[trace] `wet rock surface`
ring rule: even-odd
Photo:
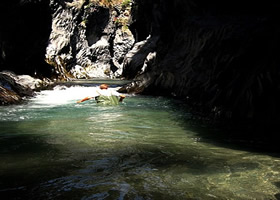
[[[0,72],[0,105],[5,105],[17,103],[20,103],[24,98],[33,96],[35,91],[40,91],[38,90],[44,89],[51,86],[52,82],[51,81],[46,79],[42,80],[35,78],[32,77],[28,75],[17,75],[14,73],[10,71],[2,71],[4,72]]]

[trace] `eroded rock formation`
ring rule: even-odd
[[[51,0],[50,5],[52,9],[52,31],[49,40],[49,44],[46,53],[46,59],[48,63],[55,67],[57,75],[65,79],[74,78],[92,78],[119,77],[122,73],[122,62],[126,53],[130,50],[134,43],[134,37],[128,27],[130,18],[130,11],[131,7],[130,0],[128,4],[120,3],[110,7],[111,4],[107,5],[100,5],[101,3],[97,1],[77,1],[69,2],[65,1]]]

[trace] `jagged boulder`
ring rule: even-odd
[[[41,80],[36,78],[34,78],[28,75],[17,75],[14,73],[10,71],[2,71],[4,72],[0,72],[0,105],[19,103],[22,99],[26,97],[30,97],[34,95],[34,91],[37,91],[51,86],[52,82],[48,79]]]
[[[33,94],[33,90],[28,86],[27,82],[25,82],[26,79],[22,77],[21,79],[15,74],[13,72],[7,71],[2,71],[4,72],[0,72],[0,79],[2,87],[3,87],[16,93],[20,96],[22,97],[25,96],[32,96]]]

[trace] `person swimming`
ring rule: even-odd
[[[120,103],[118,102],[122,102],[125,97],[125,95],[119,93],[116,91],[107,89],[110,87],[106,84],[101,84],[96,92],[99,95],[91,97],[86,97],[81,100],[77,101],[77,103],[81,103],[83,102],[94,98],[98,104],[107,105],[116,105]]]

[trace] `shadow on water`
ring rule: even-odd
[[[145,146],[130,151],[126,150],[116,150],[103,158],[91,160],[89,156],[79,167],[75,172],[71,171],[68,173],[60,174],[56,171],[55,173],[58,178],[47,177],[45,181],[34,178],[27,187],[18,187],[3,194],[14,196],[17,200],[20,194],[22,200],[23,198],[33,199],[174,199],[175,195],[179,199],[183,198],[182,194],[177,194],[176,190],[172,193],[163,190],[172,188],[177,181],[179,182],[191,175],[206,177],[210,174],[225,173],[227,169],[221,167],[227,160],[219,158],[210,160],[206,162],[204,158],[197,157],[197,152],[189,150],[188,155],[179,155],[166,153],[156,147]],[[258,164],[250,164],[250,166],[245,163],[247,170],[253,170],[257,168]],[[244,170],[244,166],[232,166],[241,172]],[[172,173],[168,172],[174,168],[178,169]],[[165,176],[160,175],[165,172]],[[45,171],[48,174],[53,173]],[[54,168],[53,172],[58,169]],[[52,174],[53,177],[56,175]]]
[[[29,122],[28,126],[33,127],[29,132],[24,132],[23,125],[21,121],[6,121],[4,122],[0,122],[0,154],[1,158],[0,173],[0,196],[7,197],[3,199],[27,199],[26,192],[31,188],[45,181],[62,175],[66,175],[69,170],[76,169],[72,160],[67,161],[67,159],[60,160],[57,156],[61,151],[54,145],[46,142],[45,135],[37,133],[40,132],[40,124],[44,123],[44,121]]]
[[[229,172],[239,174],[245,171],[253,171],[259,168],[258,162],[247,162],[236,163],[225,169],[224,165],[228,160],[221,158],[212,158],[207,160],[205,157],[198,157],[199,153],[190,149],[187,154],[182,155],[166,153],[156,147],[143,147],[136,150],[116,150],[108,155],[98,159],[87,158],[77,171],[64,176],[60,176],[41,183],[25,193],[29,199],[160,199],[164,200],[173,199],[200,199],[195,197],[201,197],[201,199],[214,199],[206,196],[206,192],[197,185],[203,185],[209,176],[220,174],[222,175]],[[226,190],[225,192],[220,194],[221,200],[230,195]],[[189,182],[192,176],[200,178],[191,184]],[[234,198],[238,200],[243,198]],[[280,181],[275,183],[277,185]]]
[[[186,104],[180,100],[173,100],[171,107],[175,110],[180,110],[178,118],[181,122],[181,124],[186,130],[190,130],[194,131],[201,140],[201,142],[206,142],[214,144],[218,146],[234,149],[241,150],[251,151],[252,152],[268,154],[273,156],[280,157],[280,149],[279,144],[280,142],[278,134],[280,134],[275,130],[248,130],[240,128],[236,128],[231,125],[218,125],[205,118],[201,118],[197,116],[190,114],[190,110]]]

